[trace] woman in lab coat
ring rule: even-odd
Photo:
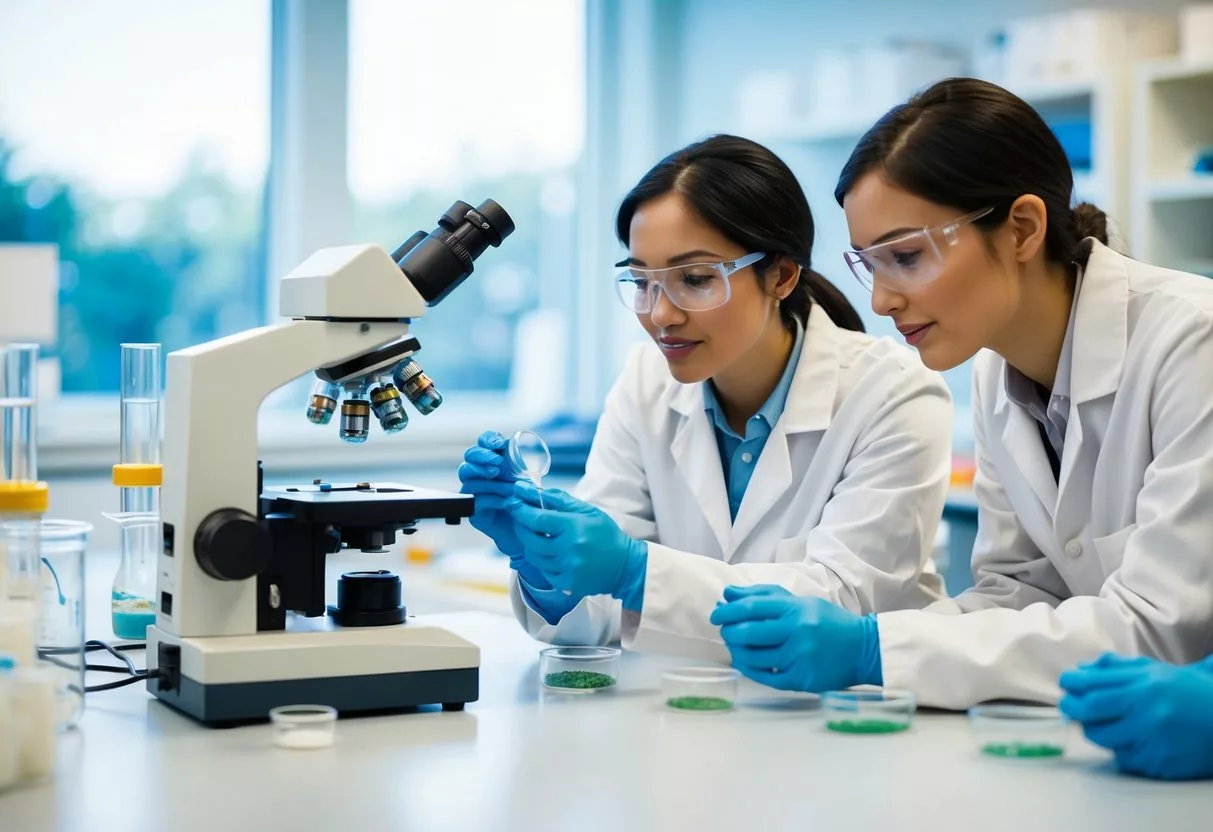
[[[813,690],[870,682],[916,691],[921,704],[957,709],[1001,697],[1055,702],[1062,670],[1110,651],[1185,664],[1213,650],[1213,281],[1140,263],[1108,247],[1107,217],[1089,203],[1071,209],[1072,175],[1062,148],[1038,114],[1011,93],[980,80],[944,80],[884,116],[860,141],[842,173],[835,194],[846,213],[853,250],[845,255],[858,279],[872,290],[872,308],[891,318],[928,367],[943,371],[976,356],[973,383],[979,529],[973,553],[974,588],[922,610],[886,612],[870,618],[772,587],[726,589],[726,604],[712,612],[736,666],[757,680],[780,687]],[[845,655],[820,645],[848,645]]]
[[[940,597],[940,582],[929,559],[949,477],[951,402],[946,386],[901,345],[864,334],[857,314],[835,287],[808,267],[815,228],[805,196],[791,170],[766,148],[740,138],[718,135],[678,151],[657,164],[622,201],[616,229],[629,254],[616,275],[619,297],[651,338],[631,351],[608,397],[576,497],[545,489],[515,482],[502,458],[503,438],[488,432],[468,451],[459,472],[464,491],[477,496],[473,525],[490,535],[518,571],[512,592],[515,614],[533,636],[554,643],[598,644],[621,639],[626,647],[717,658],[725,651],[708,616],[727,584],[767,582],[828,599],[857,613],[922,606]]]

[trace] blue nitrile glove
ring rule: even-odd
[[[783,587],[772,585],[730,586],[724,590],[724,599],[711,614],[710,623],[721,627],[721,635],[732,657],[734,667],[753,680],[777,689],[815,692],[842,689],[860,684],[882,684],[878,630],[875,615],[859,616],[820,598],[795,596]]]
[[[647,567],[648,543],[630,538],[605,512],[558,489],[543,489],[540,509],[540,491],[530,482],[520,481],[515,484],[515,493],[521,503],[510,508],[518,538],[522,543],[527,561],[538,568],[551,584],[577,598],[593,595],[610,595],[622,601],[626,609],[639,612],[643,603],[643,590]]]
[[[1091,741],[1114,752],[1118,767],[1127,772],[1163,780],[1183,780],[1213,777],[1213,675],[1205,662],[1180,667],[1149,659],[1105,656],[1096,662],[1062,674],[1060,684],[1065,693],[1059,705],[1063,713],[1082,724],[1084,734]]]
[[[551,585],[538,570],[528,564],[524,557],[522,544],[515,533],[513,520],[508,511],[508,504],[517,502],[514,496],[514,483],[517,479],[505,458],[506,438],[493,431],[486,431],[480,435],[476,445],[465,451],[464,460],[458,470],[462,493],[475,495],[475,509],[470,521],[472,526],[492,539],[499,550],[510,558],[510,565],[528,585],[537,589],[552,589]]]

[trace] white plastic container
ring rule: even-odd
[[[58,736],[56,714],[57,675],[53,667],[42,665],[31,667],[18,667],[14,675],[13,710],[19,729],[18,776],[21,781],[36,781],[52,776],[55,771]]]
[[[270,712],[270,717],[273,727],[275,744],[283,748],[294,750],[316,750],[330,747],[334,744],[336,724],[338,713],[333,707],[321,705],[293,705],[274,708]]]
[[[19,738],[17,721],[13,709],[13,697],[15,661],[11,655],[0,655],[0,792],[14,786],[19,780],[18,756],[19,750]]]

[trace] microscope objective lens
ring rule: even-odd
[[[424,415],[431,413],[441,405],[443,398],[419,364],[413,358],[399,364],[394,372],[393,379],[396,385],[420,412]]]
[[[385,433],[394,433],[402,430],[408,425],[408,416],[403,406],[403,402],[400,392],[388,377],[381,379],[372,390],[370,400],[373,411]]]
[[[370,401],[358,399],[347,399],[341,406],[342,414],[340,432],[340,439],[355,444],[364,442],[368,439],[371,410]]]
[[[308,420],[319,425],[325,425],[329,423],[335,411],[340,393],[339,385],[319,379],[313,385],[306,413]]]

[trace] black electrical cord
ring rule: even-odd
[[[123,665],[85,664],[84,668],[88,671],[125,674],[127,678],[114,682],[84,687],[83,693],[92,693],[120,688],[160,676],[158,671],[139,670],[125,651],[133,651],[147,648],[145,643],[127,643],[114,645],[98,640],[85,641],[84,653],[104,651],[121,661]],[[39,658],[59,667],[75,671],[78,666],[56,657],[76,654],[81,652],[78,648],[39,648]],[[77,686],[69,686],[74,692],[81,692]]]
[[[140,672],[127,678],[114,682],[91,686],[84,687],[84,693],[93,693],[115,689],[145,681],[152,678],[158,678],[160,674],[158,670]]]

